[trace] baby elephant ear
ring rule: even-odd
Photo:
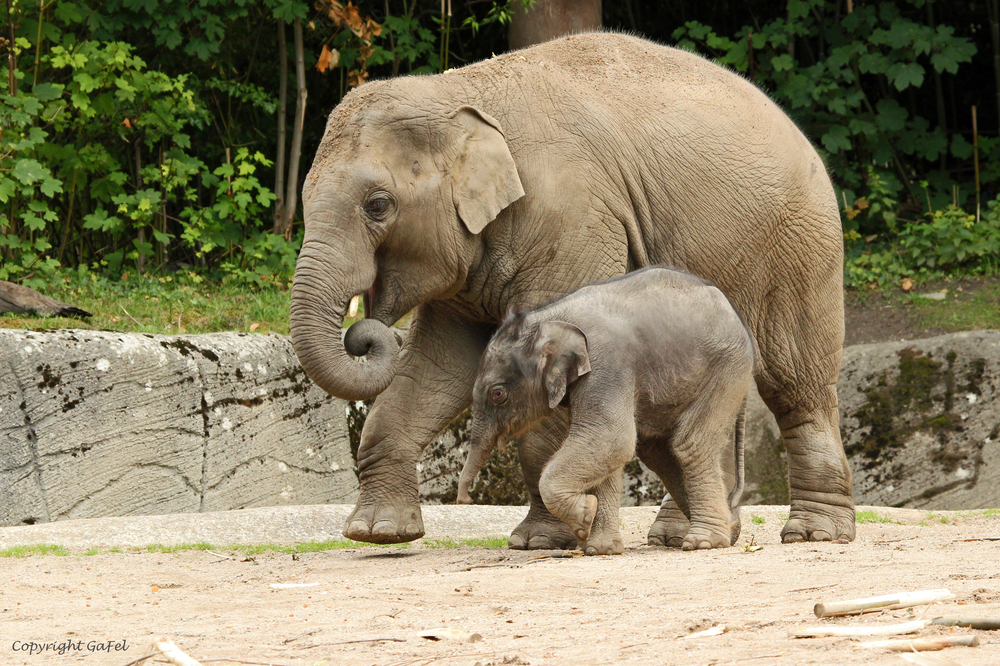
[[[562,401],[569,387],[580,377],[591,371],[586,335],[574,325],[560,321],[547,321],[539,325],[538,345],[541,351],[540,366],[542,372],[550,409],[555,409]]]
[[[479,234],[502,210],[525,194],[514,162],[499,123],[486,113],[469,106],[461,106],[452,116],[460,128],[460,154],[453,168],[452,194],[457,213],[468,230],[474,234]]]

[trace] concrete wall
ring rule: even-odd
[[[284,504],[354,502],[358,489],[347,433],[344,402],[329,397],[306,378],[286,337],[229,333],[180,337],[71,330],[40,332],[0,330],[0,526],[97,516],[209,511]]]
[[[98,516],[208,511],[285,504],[353,503],[358,491],[350,440],[357,446],[365,405],[332,399],[310,382],[298,364],[287,337],[228,333],[181,337],[65,330],[41,333],[0,329],[0,526]],[[845,349],[839,385],[842,435],[853,472],[856,503],[936,509],[971,509],[1000,506],[1000,332],[983,330],[915,341],[855,346]],[[780,434],[771,414],[753,391],[747,421],[747,503],[787,503],[787,471]],[[424,503],[452,503],[466,449],[467,416],[456,421],[425,451],[417,469]],[[505,453],[495,452],[473,487],[473,497],[483,503],[522,503],[526,500],[514,446]],[[658,480],[634,460],[627,468],[622,500],[624,505],[657,504],[665,491]]]

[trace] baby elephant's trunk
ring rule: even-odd
[[[497,441],[497,437],[491,433],[487,433],[481,423],[474,420],[471,428],[472,434],[470,441],[470,450],[465,464],[460,475],[456,504],[472,504],[472,499],[469,490],[475,477],[488,460]]]

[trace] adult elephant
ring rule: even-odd
[[[750,82],[697,56],[627,35],[597,32],[566,37],[438,75],[371,82],[351,92],[332,113],[304,187],[305,237],[296,270],[291,306],[291,335],[298,357],[311,378],[329,393],[348,400],[376,398],[362,433],[357,459],[362,492],[343,532],[351,539],[379,543],[409,541],[424,535],[415,467],[423,448],[469,403],[478,361],[492,332],[510,309],[526,309],[581,286],[657,262],[679,267],[717,283],[745,318],[758,344],[755,377],[761,396],[777,418],[789,455],[790,516],[781,533],[784,541],[853,539],[854,523],[851,478],[839,435],[836,387],[843,341],[842,238],[836,199],[820,157],[790,119]],[[512,547],[552,549],[575,541],[568,528],[545,509],[538,493],[538,475],[561,430],[557,422],[531,433],[543,441],[519,448],[532,506],[509,540]],[[660,543],[676,543],[687,531],[686,518],[669,502],[656,518]],[[366,317],[341,337],[341,327],[350,299],[364,293]],[[410,333],[400,351],[388,326],[416,307]],[[618,502],[612,490],[598,495],[601,503]]]

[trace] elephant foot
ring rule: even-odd
[[[592,532],[589,539],[581,546],[586,556],[597,555],[621,555],[624,551],[624,544],[619,531],[617,529],[610,533],[600,533]]]
[[[598,501],[596,495],[583,494],[578,497],[571,510],[565,516],[566,522],[570,527],[579,542],[582,544],[587,542],[590,536],[592,524],[597,513]]]
[[[735,545],[741,533],[741,528],[740,509],[736,508],[733,512],[731,526],[730,541],[730,545]]]
[[[839,506],[806,501],[799,501],[792,505],[789,518],[781,532],[782,543],[794,543],[810,541],[828,541],[849,542],[855,539],[855,515],[853,506]]]
[[[684,538],[681,546],[684,551],[703,549],[724,548],[732,545],[730,539],[732,534],[727,534],[698,529],[692,529]]]
[[[522,550],[564,550],[574,548],[577,544],[577,539],[566,524],[542,508],[538,508],[533,504],[524,520],[513,530],[508,542],[508,548]]]
[[[674,504],[672,500],[668,500],[661,507],[647,535],[647,545],[677,548],[681,548],[684,540],[690,529],[690,522],[687,516]]]
[[[351,540],[380,544],[388,544],[412,541],[425,535],[420,506],[400,503],[398,504],[359,504],[345,522],[343,535]]]

